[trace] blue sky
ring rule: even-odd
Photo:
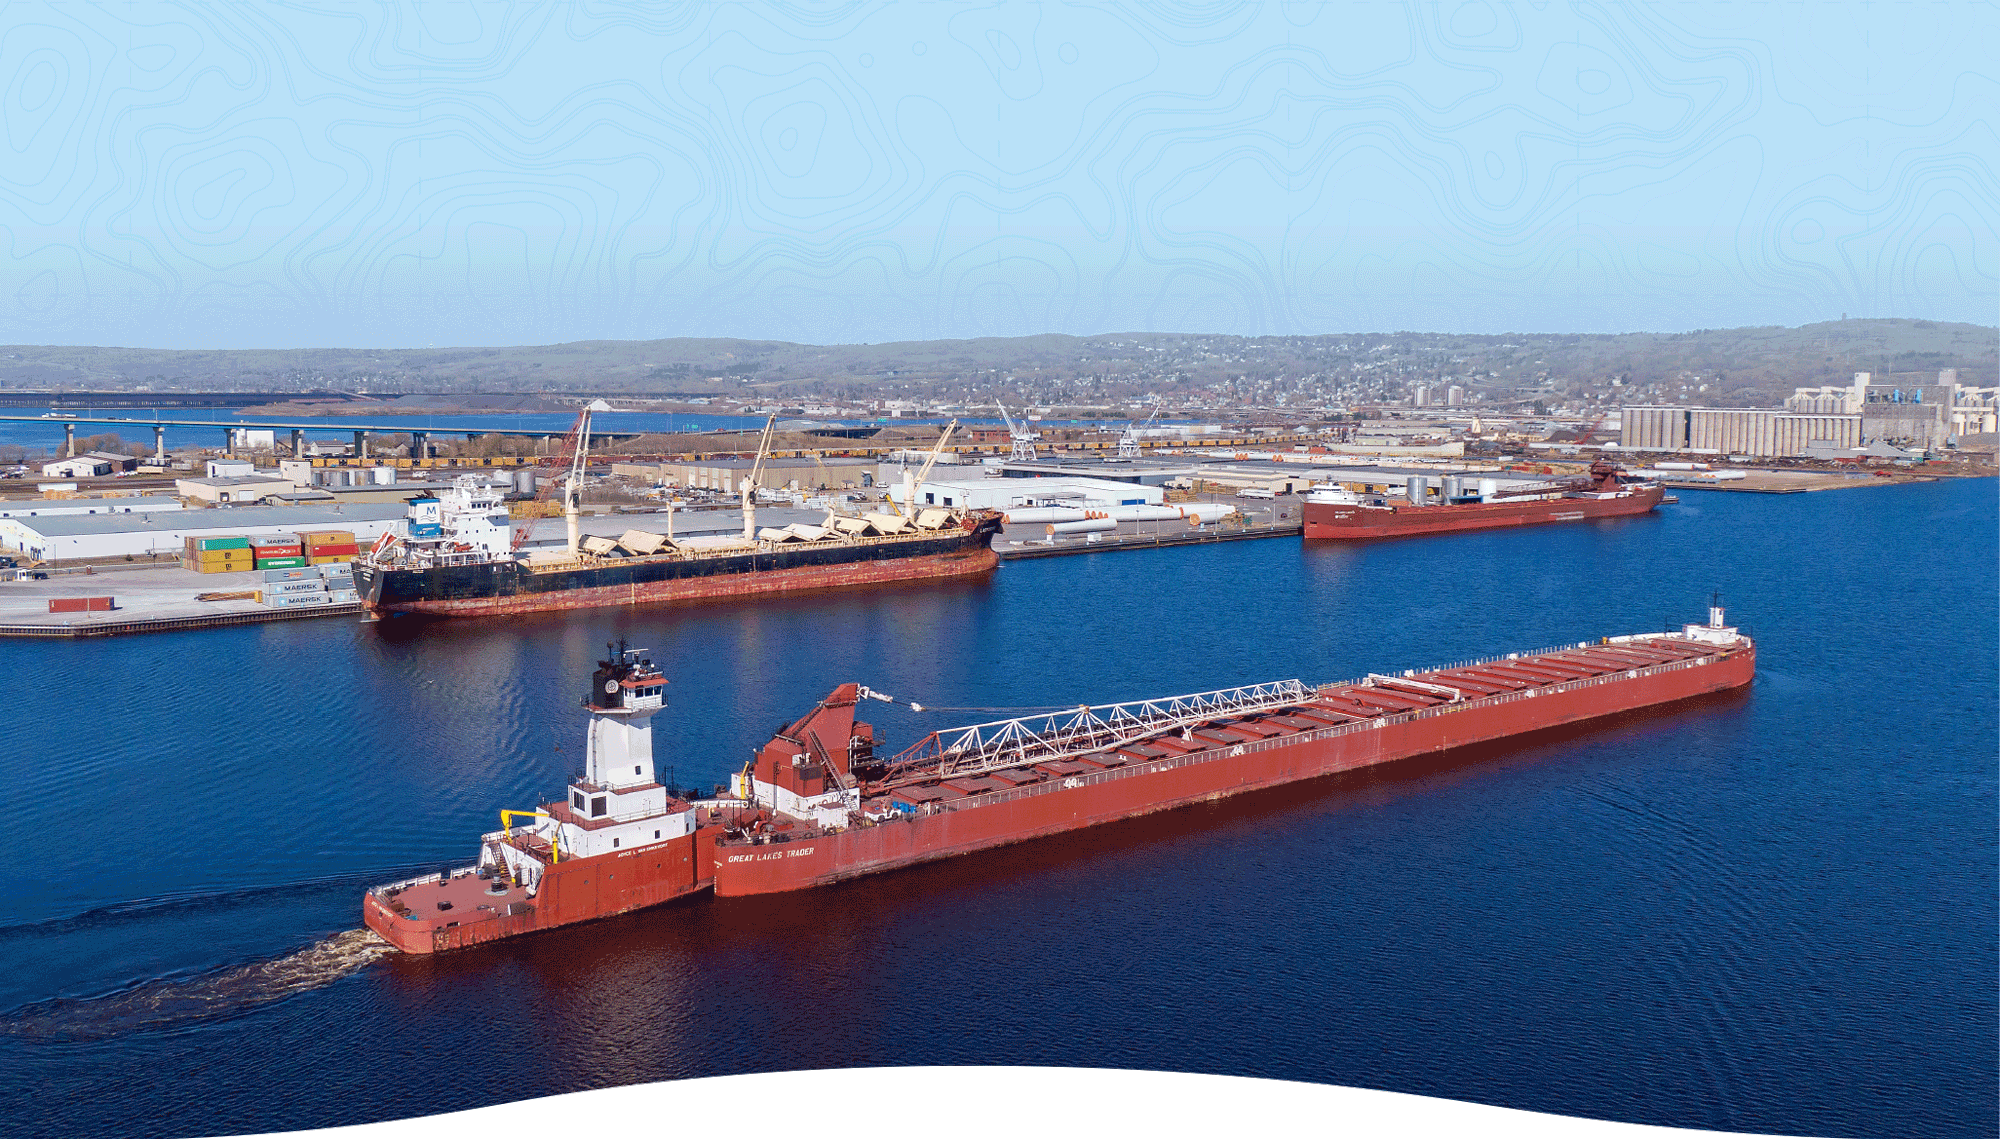
[[[1,32],[0,341],[172,347],[501,344],[673,336],[745,336],[821,342],[1139,330],[1280,334],[1357,330],[1610,331],[1805,323],[1848,314],[1994,322],[2000,289],[1997,13],[1991,4],[917,4],[439,4],[10,5]]]

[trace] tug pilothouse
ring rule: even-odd
[[[652,663],[620,642],[598,664],[581,705],[588,718],[584,769],[569,782],[564,798],[532,810],[501,810],[501,829],[482,836],[478,863],[375,888],[364,899],[364,917],[370,927],[407,952],[432,952],[619,913],[664,902],[711,886],[713,878],[711,850],[715,829],[700,831],[695,806],[658,782],[652,746],[652,718],[664,708],[665,678]]]
[[[609,654],[593,674],[582,705],[589,715],[584,771],[569,785],[566,802],[543,808],[561,857],[592,857],[682,837],[695,829],[695,810],[657,781],[652,744],[652,717],[664,708],[665,678],[653,664],[621,644],[607,647]]]

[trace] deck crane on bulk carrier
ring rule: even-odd
[[[959,424],[954,419],[944,428],[919,473],[913,480],[907,465],[903,469],[903,502],[901,506],[901,515],[906,520],[914,520],[914,497],[918,487],[923,485],[942,452],[949,438]]]
[[[572,561],[576,556],[576,517],[584,499],[584,467],[590,458],[590,408],[584,408],[570,427],[570,433],[562,437],[562,450],[551,456],[542,456],[533,466],[556,466],[563,456],[570,458],[570,469],[562,477],[562,522],[567,542],[564,548]],[[514,548],[518,549],[528,538],[528,532],[518,532],[514,538]]]
[[[746,543],[755,544],[757,540],[754,497],[761,481],[761,475],[769,449],[775,418],[774,414],[768,416],[760,437],[759,449],[752,466],[741,484],[743,521],[744,528],[743,537]]]

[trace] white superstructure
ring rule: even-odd
[[[407,535],[384,539],[364,557],[378,565],[412,568],[505,561],[514,558],[514,534],[501,488],[472,475],[462,475],[438,496],[420,495],[407,500]]]
[[[585,706],[590,715],[584,769],[568,786],[566,801],[532,813],[533,824],[487,836],[481,865],[505,864],[513,879],[533,886],[543,869],[541,861],[498,839],[526,834],[554,846],[556,860],[599,856],[681,838],[696,830],[695,808],[658,782],[652,746],[651,718],[664,707],[665,678],[651,663],[620,643],[593,675]]]

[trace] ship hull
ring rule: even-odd
[[[1434,506],[1396,506],[1389,509],[1307,502],[1302,511],[1305,538],[1321,540],[1361,540],[1536,525],[1638,515],[1653,511],[1664,498],[1664,488],[1652,485],[1615,498],[1566,498],[1520,502],[1470,503]]]
[[[1747,685],[1755,674],[1754,647],[1685,662],[1447,706],[1140,763],[966,800],[958,809],[924,813],[786,843],[718,843],[714,851],[715,891],[720,896],[743,896],[791,891],[1195,803],[1687,699]]]
[[[906,581],[968,577],[992,572],[998,560],[989,543],[999,527],[998,519],[982,519],[973,529],[899,541],[778,546],[736,556],[632,558],[569,569],[534,571],[514,561],[413,570],[356,563],[357,587],[372,616],[414,615],[452,617],[627,606],[855,587]]]
[[[399,914],[378,892],[372,891],[364,899],[364,924],[402,951],[418,955],[462,948],[510,937],[608,917],[668,902],[710,888],[714,829],[612,854],[560,861],[546,869],[534,896],[514,898],[520,891],[487,902],[478,878],[461,879],[458,888],[430,881],[409,886],[397,895],[409,908]],[[464,896],[449,910],[439,911],[436,900],[447,892]]]

